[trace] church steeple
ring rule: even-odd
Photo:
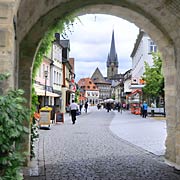
[[[113,29],[112,36],[111,45],[110,49],[110,53],[108,54],[107,63],[107,75],[108,79],[113,76],[117,74],[118,74],[118,59],[115,46],[114,31]]]

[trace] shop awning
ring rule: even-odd
[[[143,90],[137,89],[133,91],[129,94],[127,95],[130,96],[134,95],[138,93],[142,93],[142,91]]]
[[[141,89],[146,85],[142,84],[136,84],[138,85],[133,84],[132,86],[131,84],[129,88],[132,89]]]
[[[35,91],[38,96],[45,96],[45,90],[39,89],[40,88],[35,88]],[[46,92],[46,96],[53,97],[60,97],[60,95],[58,94],[47,91]]]

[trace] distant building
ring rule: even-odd
[[[75,76],[74,71],[74,63],[72,59],[70,61],[69,59],[70,45],[70,41],[68,40],[61,40],[60,42],[63,47],[62,54],[63,73],[63,77],[62,92],[62,106],[61,111],[64,112],[65,112],[66,107],[75,99],[75,92],[76,90],[74,86],[74,80]]]
[[[131,93],[132,91],[132,89],[130,89],[131,85],[132,73],[132,69],[127,70],[124,74],[124,94],[127,95]]]
[[[42,63],[39,69],[39,72],[36,77],[35,82],[35,89],[36,93],[38,96],[39,104],[40,102],[39,108],[46,105],[55,107],[55,110],[60,110],[61,112],[65,112],[66,105],[70,103],[75,96],[76,87],[74,79],[75,78],[74,67],[74,59],[72,58],[69,59],[70,44],[69,40],[60,40],[60,34],[56,32],[55,36],[55,40],[52,42],[52,46],[49,52],[45,55]]]
[[[53,91],[58,94],[59,94],[59,97],[56,97],[54,103],[55,106],[60,108],[62,105],[60,99],[60,98],[62,95],[62,83],[63,79],[62,59],[62,50],[63,48],[61,44],[60,43],[60,34],[58,33],[55,34],[55,39],[52,43],[52,50],[51,48],[50,55],[52,60],[51,67],[51,86],[53,87]]]
[[[113,79],[113,78],[117,73],[118,75],[118,57],[116,52],[115,43],[114,35],[114,31],[113,29],[111,44],[110,51],[107,58],[107,79]]]
[[[116,51],[115,44],[114,31],[113,29],[112,36],[110,50],[110,51],[108,54],[106,65],[107,65],[107,77],[103,77],[103,76],[98,67],[96,69],[91,78],[96,85],[98,86],[100,93],[100,100],[104,100],[110,98],[120,97],[121,96],[117,94],[117,95],[114,93],[119,92],[114,89],[116,88],[121,89],[121,92],[123,88],[122,87],[124,79],[124,75],[122,74],[118,74],[118,66],[119,68],[118,57]],[[121,87],[117,87],[118,83]]]
[[[91,79],[92,78],[83,78],[78,81],[78,85],[80,89],[80,97],[79,101],[83,103],[84,105],[85,101],[87,101],[90,103],[88,104],[95,105],[99,103],[99,90],[96,85],[95,85]]]
[[[132,62],[132,77],[131,88],[134,89],[138,88],[142,88],[144,83],[142,80],[142,76],[145,71],[145,67],[144,64],[145,60],[151,67],[153,65],[152,52],[157,52],[157,46],[154,42],[148,35],[149,34],[145,33],[141,28],[139,31],[139,33],[137,39],[135,43],[134,48],[131,54]]]
[[[132,62],[132,76],[130,89],[131,87],[132,91],[130,95],[131,102],[142,103],[142,96],[141,98],[142,93],[142,89],[145,85],[143,79],[142,81],[142,76],[145,71],[145,67],[144,63],[145,61],[151,66],[153,65],[152,52],[157,52],[157,46],[154,42],[148,35],[148,34],[143,31],[145,30],[140,29],[139,32],[138,36],[135,43],[133,50],[131,54]]]
[[[103,100],[107,99],[111,97],[111,82],[106,81],[103,76],[98,67],[97,67],[95,71],[91,77],[92,80],[97,87],[98,87],[99,91],[99,99],[100,101]]]

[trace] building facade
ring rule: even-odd
[[[74,68],[74,60],[73,62],[72,57],[70,61],[69,55],[70,49],[70,41],[68,40],[61,40],[60,42],[63,47],[62,54],[63,73],[63,77],[62,92],[62,106],[61,110],[62,112],[66,112],[66,109],[72,101],[73,100],[75,99],[75,91],[76,91],[74,79],[75,79]]]
[[[81,97],[91,105],[95,105],[99,103],[99,90],[95,84],[93,82],[91,78],[83,78],[78,81],[78,85],[80,89],[80,100],[81,98]],[[83,101],[82,103],[84,104],[85,102]]]
[[[45,56],[44,55],[43,62],[42,61],[41,65],[38,70],[37,74],[35,78],[34,85],[35,91],[38,97],[38,100],[39,104],[37,108],[37,111],[39,111],[42,107],[47,106],[54,106],[55,100],[55,99],[60,97],[60,95],[56,93],[54,93],[53,88],[53,86],[51,84],[52,79],[51,74],[51,68],[52,60]]]
[[[52,61],[51,66],[51,86],[53,87],[53,91],[58,94],[59,94],[59,97],[56,97],[54,102],[54,106],[58,109],[60,110],[62,106],[61,97],[62,99],[62,75],[63,71],[62,66],[62,50],[63,48],[61,44],[60,43],[60,34],[58,33],[55,34],[55,39],[52,43],[52,48],[50,53]]]
[[[99,101],[102,101],[111,97],[111,82],[105,80],[103,76],[98,67],[97,67],[95,71],[91,77],[92,80],[97,87],[98,87],[99,91]]]
[[[138,36],[135,43],[133,50],[131,54],[132,62],[132,75],[131,84],[130,88],[132,89],[132,93],[129,96],[131,103],[137,103],[141,104],[142,102],[142,89],[145,85],[143,80],[142,79],[143,74],[145,71],[145,62],[147,62],[151,67],[153,64],[152,53],[155,52],[157,52],[157,47],[153,40],[150,38],[148,34],[143,31],[145,30],[140,29],[139,32]]]
[[[157,52],[157,47],[153,40],[149,37],[147,33],[143,32],[145,31],[141,29],[140,28],[138,36],[135,43],[133,50],[131,54],[132,62],[132,84],[141,84],[142,78],[142,76],[145,71],[144,61],[145,62],[146,62],[151,66],[153,65],[152,52]]]

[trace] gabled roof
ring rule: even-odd
[[[104,77],[103,76],[98,67],[97,67],[92,76],[91,77],[91,78],[94,82],[105,81]]]
[[[98,88],[97,87],[93,82],[91,78],[83,78],[78,81],[78,86],[87,91],[98,91]]]
[[[135,42],[133,50],[130,56],[132,59],[134,57],[136,53],[140,43],[143,37],[146,33],[141,29],[139,29],[139,33],[137,37],[136,42]]]
[[[112,84],[106,80],[105,79],[102,74],[98,67],[97,67],[91,78],[95,84]]]

